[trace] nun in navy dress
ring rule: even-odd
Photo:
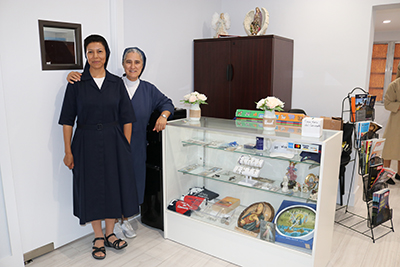
[[[73,212],[79,219],[80,225],[91,221],[95,236],[92,254],[95,259],[103,259],[105,255],[104,245],[120,249],[127,245],[126,241],[118,240],[113,233],[115,218],[128,217],[138,213],[138,203],[137,194],[133,193],[137,191],[133,175],[131,148],[129,142],[131,135],[132,124],[135,120],[135,115],[123,82],[120,78],[110,73],[105,69],[109,55],[109,50],[105,39],[97,35],[92,35],[85,39],[85,48],[88,60],[80,82],[68,85],[66,90],[59,120],[59,124],[63,125],[65,152],[64,162],[73,172]],[[101,220],[106,220],[106,235],[104,240],[101,226]],[[76,120],[77,126],[71,142],[72,130]],[[98,72],[103,73],[100,78],[91,75]],[[103,48],[107,56],[102,57]],[[103,59],[103,72],[100,66]],[[88,54],[96,52],[96,56]]]
[[[136,121],[133,123],[131,145],[132,151],[132,157],[134,169],[134,176],[136,181],[138,198],[139,203],[142,204],[144,199],[146,172],[146,161],[147,147],[146,130],[151,115],[153,111],[157,110],[161,112],[160,116],[157,120],[153,130],[158,132],[165,129],[168,117],[173,116],[174,106],[171,99],[166,96],[154,85],[146,81],[139,79],[146,65],[146,57],[144,52],[140,49],[136,47],[125,48],[123,55],[122,61],[125,72],[123,80],[130,97],[132,106],[136,115]]]

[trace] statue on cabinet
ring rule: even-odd
[[[269,13],[265,8],[261,7],[262,8],[256,7],[254,12],[253,10],[252,10],[247,13],[244,20],[243,24],[246,32],[248,36],[255,36],[264,35],[268,27],[269,23]]]
[[[222,13],[219,15],[215,12],[212,18],[212,20],[211,24],[213,28],[216,32],[214,38],[217,38],[222,35],[228,35],[228,33],[227,31],[230,27],[230,17],[228,13]]]
[[[250,25],[250,31],[252,35],[256,35],[261,29],[262,23],[262,14],[259,8],[257,7],[256,7],[254,15],[254,17],[253,21]]]

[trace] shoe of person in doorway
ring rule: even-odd
[[[396,180],[400,180],[400,175],[397,173],[396,172],[395,178]]]
[[[391,178],[387,180],[387,183],[391,185],[394,185],[395,183],[395,181]]]
[[[125,234],[124,236],[123,230],[121,226],[121,224],[119,221],[115,223],[114,229],[114,233],[115,233],[117,238],[123,240],[125,239]]]
[[[124,234],[127,238],[132,238],[136,237],[136,233],[132,226],[129,222],[128,220],[124,220],[121,225],[122,230]]]

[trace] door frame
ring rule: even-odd
[[[9,256],[7,256],[0,258],[0,266],[24,266],[22,247],[19,224],[17,204],[15,194],[12,170],[11,156],[9,143],[7,121],[4,94],[3,82],[2,78],[1,65],[0,66],[0,143],[0,181],[3,189],[0,193],[0,197],[4,198],[5,211],[7,223],[7,225],[1,225],[0,227],[5,227],[7,233],[8,228],[8,233],[10,252]]]

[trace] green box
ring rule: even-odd
[[[260,110],[253,110],[237,109],[236,112],[235,116],[238,117],[242,118],[257,119],[262,119],[264,115],[264,111]]]

